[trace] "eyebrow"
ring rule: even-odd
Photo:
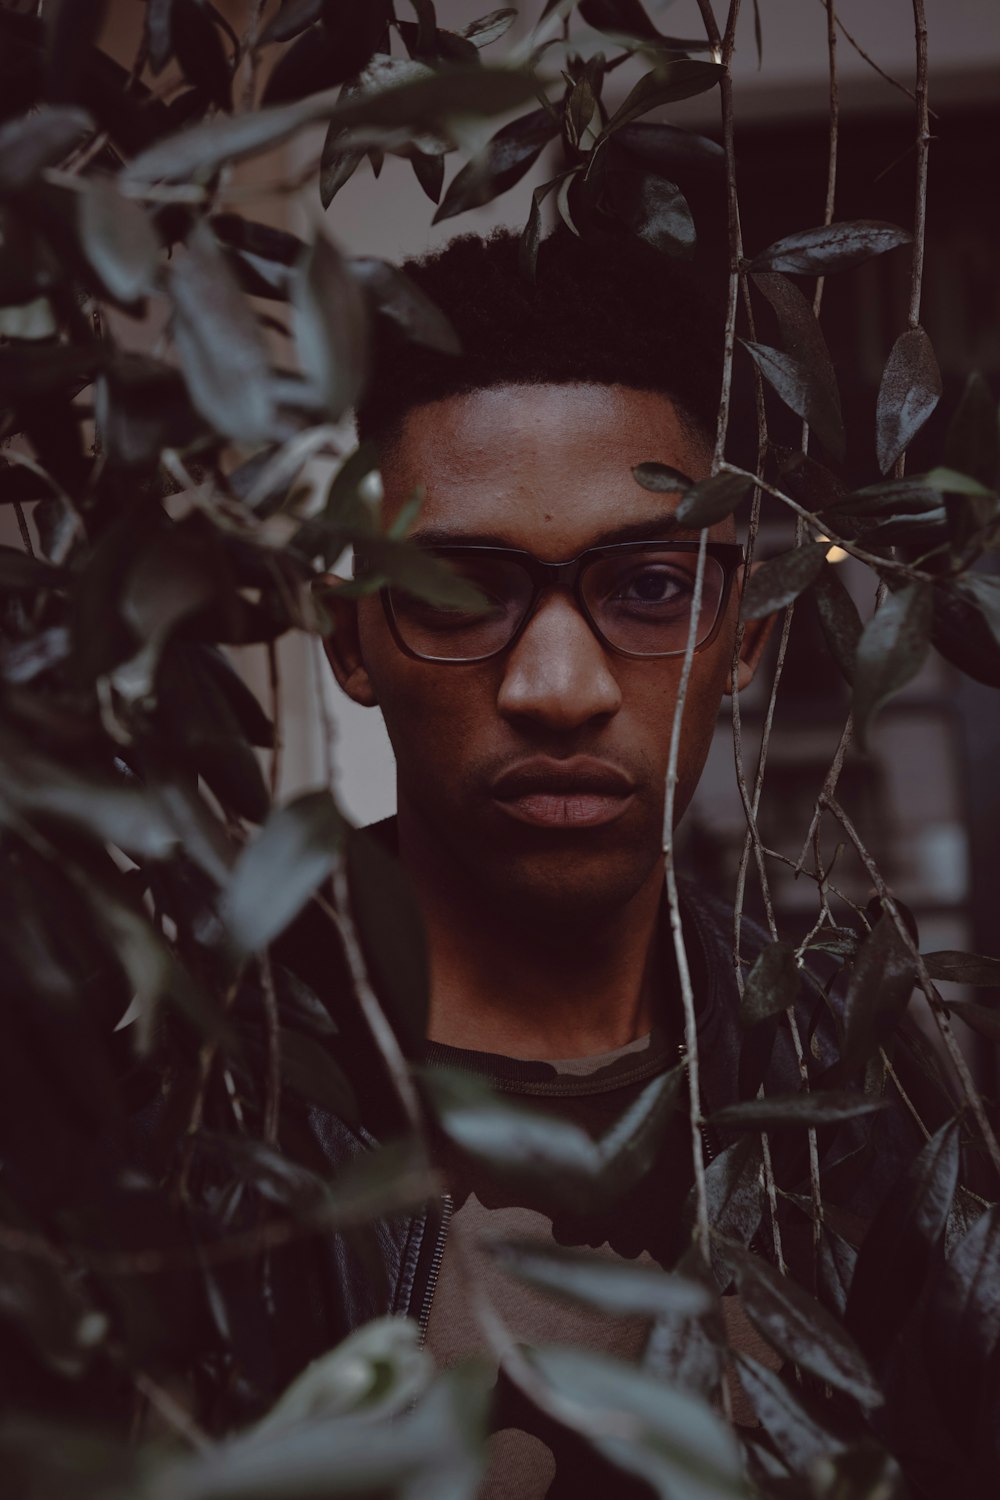
[[[676,536],[681,529],[672,513],[664,513],[656,517],[646,518],[628,525],[603,532],[594,537],[583,550],[630,541],[653,541]],[[520,549],[509,537],[499,533],[469,532],[439,527],[421,527],[409,535],[407,540],[416,545],[425,547],[456,546],[476,546]]]

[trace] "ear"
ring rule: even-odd
[[[376,707],[378,700],[362,657],[360,641],[357,599],[340,595],[339,586],[346,581],[327,574],[319,581],[322,587],[321,607],[330,618],[333,630],[324,638],[324,651],[339,685],[352,700],[363,706]]]
[[[744,621],[738,671],[736,675],[735,691],[741,691],[748,687],[752,682],[775,623],[777,616],[772,614],[762,618]],[[758,562],[751,565],[751,574],[758,566]],[[741,595],[745,580],[745,574],[740,589]],[[728,691],[734,691],[731,685]]]

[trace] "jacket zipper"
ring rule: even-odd
[[[418,1321],[418,1344],[422,1349],[425,1345],[430,1312],[440,1274],[449,1228],[454,1209],[454,1202],[450,1193],[444,1193],[441,1198],[441,1216],[430,1264]]]

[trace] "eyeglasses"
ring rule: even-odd
[[[381,595],[389,627],[399,648],[412,658],[439,663],[481,662],[506,650],[517,640],[533,616],[544,593],[556,587],[568,591],[599,641],[614,652],[629,657],[669,657],[685,653],[690,629],[699,545],[698,541],[628,542],[591,548],[565,563],[543,562],[529,552],[504,547],[447,545],[428,549],[480,592],[485,602],[477,610],[427,603],[393,585],[383,588]],[[708,646],[719,631],[736,571],[745,558],[737,543],[713,542],[707,544],[695,650]]]

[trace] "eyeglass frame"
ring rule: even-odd
[[[430,547],[428,551],[446,562],[450,554],[492,556],[511,561],[515,560],[526,570],[534,592],[519,624],[509,639],[497,649],[476,657],[440,657],[424,655],[411,648],[402,637],[391,601],[392,585],[386,584],[379,591],[390,632],[398,648],[411,659],[439,665],[456,666],[478,664],[501,655],[515,645],[535,615],[542,595],[548,588],[560,587],[571,592],[577,608],[598,641],[604,648],[626,658],[638,660],[660,660],[684,655],[686,648],[654,653],[628,651],[609,642],[595,621],[583,595],[582,578],[586,567],[591,560],[659,547],[672,551],[697,554],[702,544],[698,540],[651,539],[607,544],[586,549],[574,558],[561,562],[545,562],[526,550],[498,546],[447,544]],[[706,558],[713,558],[723,568],[723,583],[714,623],[708,635],[694,647],[696,653],[713,643],[721,628],[736,573],[745,561],[744,549],[740,543],[712,541],[705,543]]]

